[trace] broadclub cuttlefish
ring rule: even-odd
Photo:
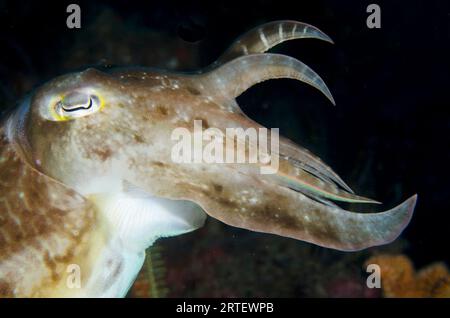
[[[194,120],[200,120],[223,131],[229,127],[262,128],[243,113],[234,99],[250,87],[265,80],[281,78],[295,79],[312,85],[334,103],[333,97],[321,78],[305,64],[289,56],[264,52],[284,41],[303,38],[313,38],[332,42],[328,36],[313,26],[295,21],[277,21],[262,25],[244,34],[215,62],[201,72],[188,74],[140,68],[116,68],[106,71],[91,69],[57,77],[34,91],[15,109],[4,118],[0,127],[0,297],[124,297],[144,262],[145,250],[159,238],[182,234],[198,229],[209,215],[231,226],[288,237],[343,251],[354,251],[391,242],[396,239],[411,219],[416,201],[415,195],[393,209],[379,213],[356,213],[345,210],[331,201],[373,203],[377,201],[355,195],[339,176],[314,155],[287,139],[280,138],[277,153],[279,165],[276,174],[260,174],[259,163],[183,163],[171,161],[172,133],[178,126],[192,130]],[[79,269],[80,283],[76,287],[68,283],[74,268]],[[247,142],[244,151],[253,146]]]

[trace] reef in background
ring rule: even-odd
[[[450,274],[446,265],[440,262],[433,263],[418,271],[415,270],[412,262],[406,255],[377,255],[370,258],[366,261],[366,266],[369,264],[379,264],[381,271],[381,280],[383,295],[385,297],[434,297],[439,298],[446,297],[450,297]]]
[[[127,297],[138,298],[159,298],[166,297],[168,293],[168,289],[166,286],[166,267],[161,252],[162,249],[160,245],[156,244],[146,250],[146,259],[144,265],[134,283]]]

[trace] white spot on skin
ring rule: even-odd
[[[292,36],[294,36],[297,28],[297,25],[295,24],[292,30]]]
[[[269,49],[270,48],[268,42],[267,37],[266,39],[265,33],[264,35],[262,28],[261,30],[260,28],[259,33],[260,38],[264,45],[266,49]]]
[[[282,39],[283,39],[283,29],[282,24],[279,24],[278,32],[279,34],[279,38]]]
[[[170,85],[170,82],[168,81],[166,76],[162,76],[164,77],[161,77],[161,83],[163,87],[166,87]]]

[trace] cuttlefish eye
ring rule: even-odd
[[[75,118],[83,117],[94,113],[101,109],[102,104],[101,99],[97,96],[93,94],[84,92],[72,92],[68,94],[63,96],[49,106],[53,108],[50,111],[52,121],[53,120],[60,121],[69,120]]]

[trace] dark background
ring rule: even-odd
[[[271,50],[289,55],[299,59],[311,67],[325,80],[337,102],[336,108],[311,87],[291,80],[268,81],[252,88],[237,99],[240,105],[249,116],[268,127],[279,127],[281,133],[314,152],[332,167],[356,192],[384,202],[382,209],[391,208],[415,193],[419,195],[417,207],[411,223],[402,236],[405,243],[402,248],[418,268],[435,261],[450,262],[449,244],[450,226],[449,191],[450,137],[449,80],[450,6],[448,1],[283,1],[236,1],[181,2],[159,1],[73,1],[81,6],[83,28],[70,30],[66,26],[66,6],[71,2],[17,1],[0,1],[0,109],[12,108],[28,90],[57,75],[92,65],[133,65],[156,66],[181,70],[194,70],[212,63],[240,34],[259,24],[280,19],[300,20],[320,28],[336,42],[332,45],[315,40],[290,41]],[[368,29],[366,25],[366,6],[373,2],[381,6],[381,29]],[[224,231],[236,242],[250,235],[240,230],[228,228]],[[166,249],[173,249],[180,244],[171,242]]]

